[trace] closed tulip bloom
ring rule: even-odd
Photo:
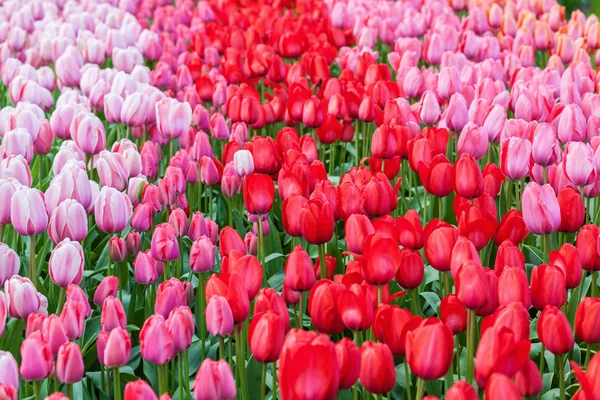
[[[361,360],[361,352],[354,342],[348,338],[344,338],[336,343],[335,347],[340,378],[339,385],[339,389],[349,389],[355,384],[359,377]]]
[[[353,214],[345,221],[346,246],[351,253],[362,254],[363,247],[366,237],[376,232],[369,218],[363,215]]]
[[[101,282],[96,289],[93,300],[94,304],[98,306],[103,306],[105,299],[111,296],[116,298],[119,282],[118,278],[115,276],[106,276]]]
[[[543,310],[538,319],[537,328],[538,336],[543,345],[553,354],[558,355],[567,353],[572,349],[574,344],[573,335],[570,325],[565,315],[555,306],[547,305]]]
[[[339,314],[346,328],[355,331],[363,331],[369,329],[372,323],[374,317],[372,292],[368,287],[357,284],[353,284],[338,294],[337,305]]]
[[[284,200],[282,207],[282,221],[283,227],[285,231],[288,235],[297,237],[301,236],[300,223],[299,214],[300,216],[300,211],[304,205],[308,200],[302,196],[298,195],[295,195]]]
[[[83,249],[79,243],[66,238],[57,245],[51,253],[48,267],[51,278],[54,283],[59,286],[65,288],[71,283],[78,284],[82,278],[84,261]]]
[[[459,269],[465,264],[469,262],[473,262],[478,265],[482,266],[478,251],[473,243],[469,239],[462,236],[459,236],[454,245],[452,252],[451,260],[450,265],[450,269],[452,276],[456,278],[458,274]]]
[[[207,272],[213,269],[215,262],[215,247],[207,236],[203,235],[194,242],[192,244],[189,257],[191,270],[198,273]]]
[[[562,164],[566,175],[576,186],[584,186],[594,181],[597,175],[593,150],[590,144],[579,142],[568,142],[565,148],[563,162]]]
[[[447,158],[443,154],[439,154],[432,158],[430,165],[426,165],[424,162],[419,163],[418,172],[425,190],[437,197],[444,197],[450,194],[453,190],[452,176],[453,170],[452,166]]]
[[[555,121],[558,120],[557,129],[558,138],[562,143],[577,142],[582,142],[586,137],[586,120],[580,107],[575,104],[567,104]]]
[[[244,178],[243,183],[243,194],[245,207],[249,214],[255,214],[259,215],[266,214],[270,211],[273,204],[274,196],[274,183],[270,176],[263,174],[258,174],[252,173]]]
[[[95,201],[94,211],[96,224],[101,231],[105,233],[117,233],[123,231],[127,225],[132,215],[132,206],[128,196],[120,192],[113,188],[104,186],[100,191]]]
[[[422,122],[427,125],[433,125],[438,121],[441,114],[441,110],[436,96],[433,91],[428,90],[423,93],[420,103],[419,117]]]
[[[586,212],[583,199],[578,191],[571,187],[564,187],[559,193],[557,199],[559,204],[561,216],[561,222],[558,231],[562,232],[573,233],[577,232],[581,228],[585,221],[585,216]]]
[[[135,381],[129,382],[125,385],[124,394],[124,400],[159,400],[151,386],[145,381],[140,379]]]
[[[83,305],[84,309],[84,318],[88,318],[91,314],[91,309],[86,292],[78,286],[74,284],[72,284],[67,287],[66,292],[66,301],[73,301]]]
[[[124,329],[127,327],[127,317],[123,305],[119,299],[111,296],[106,298],[103,304],[101,316],[101,326],[103,330],[109,332],[114,329],[120,327]]]
[[[501,373],[495,373],[491,375],[485,387],[485,398],[489,400],[518,400],[522,398],[515,384],[509,377]]]
[[[235,399],[237,392],[235,380],[229,364],[224,360],[215,361],[207,358],[202,363],[199,370],[193,385],[194,395],[195,400],[212,400],[216,399],[223,400],[231,400]]]
[[[408,210],[403,217],[398,217],[396,220],[396,230],[397,228],[400,243],[403,247],[415,250],[421,249],[424,244],[424,234],[419,214],[414,210]]]
[[[24,157],[26,161],[30,164],[33,157],[33,142],[30,134],[25,128],[16,128],[5,133],[3,140],[3,147],[6,155],[20,155]]]
[[[61,321],[69,339],[74,340],[78,339],[83,336],[86,316],[86,309],[84,304],[69,299],[64,305],[60,317]]]
[[[165,318],[159,314],[154,314],[145,321],[139,335],[140,341],[140,349],[142,358],[154,364],[161,365],[171,360],[174,355],[174,346],[173,341],[168,331]]]
[[[440,307],[440,318],[452,331],[455,335],[466,330],[467,326],[467,311],[456,295],[452,294],[449,294],[441,300]]]
[[[41,305],[41,301],[35,288],[30,279],[15,275],[5,282],[4,287],[6,306],[8,310],[8,314],[13,318],[27,319],[30,314],[39,312]]]
[[[133,263],[135,275],[135,279],[137,283],[144,285],[155,283],[158,279],[158,273],[154,259],[147,253],[143,252],[139,252],[136,257]]]
[[[13,276],[18,275],[20,267],[20,260],[17,254],[10,247],[3,243],[0,243],[0,287],[3,287],[5,282]]]
[[[248,340],[250,348],[254,357],[258,362],[265,363],[273,362],[277,360],[286,335],[285,326],[282,316],[274,311],[267,311],[255,315],[250,324],[248,336]]]
[[[25,187],[20,187],[11,198],[11,221],[14,228],[18,233],[24,236],[31,236],[39,234],[46,230],[48,223],[48,215],[44,203],[44,197],[43,193],[36,189],[32,189]]]
[[[226,226],[219,232],[219,244],[220,242],[219,251],[221,257],[227,256],[232,250],[236,250],[243,254],[245,251],[245,245],[243,240],[237,231],[231,227]]]
[[[529,162],[531,155],[531,143],[529,140],[517,137],[511,137],[502,142],[501,149],[501,158],[500,162],[502,171],[506,177],[516,180],[524,178],[529,173]]]
[[[149,98],[145,94],[138,92],[131,94],[126,97],[121,110],[120,121],[124,124],[131,127],[139,127],[146,123],[147,119],[147,114],[152,111],[150,108]]]
[[[220,179],[219,173],[213,159],[206,156],[203,156],[200,161],[199,165],[200,169],[200,178],[201,182],[207,185],[213,185],[218,183]]]
[[[463,128],[458,139],[457,146],[457,150],[458,154],[468,154],[477,159],[483,158],[487,152],[489,141],[487,132],[482,128],[471,122],[469,122]]]
[[[577,308],[575,320],[575,332],[578,338],[589,344],[600,343],[600,299],[588,297],[585,297],[579,304]]]
[[[183,103],[171,98],[166,97],[155,104],[156,122],[157,128],[161,135],[167,138],[180,138],[191,123],[192,117],[192,109],[188,103]]]
[[[526,363],[517,373],[514,380],[517,388],[522,397],[532,397],[537,395],[543,388],[543,381],[538,367],[535,362],[530,359]]]
[[[500,305],[506,305],[515,302],[521,302],[528,310],[531,305],[531,295],[526,273],[523,267],[517,266],[508,266],[508,265],[503,268],[501,273],[498,278],[498,299]]]
[[[362,344],[360,351],[361,352],[360,371],[360,383],[370,392],[376,394],[381,394],[391,391],[395,385],[396,381],[396,372],[392,354],[389,348],[386,344],[382,343],[368,341]]]
[[[414,330],[407,333],[406,340],[406,358],[412,372],[418,377],[425,380],[431,380],[440,378],[446,374],[451,364],[453,355],[453,337],[451,329],[437,318],[430,318],[425,320]],[[435,358],[436,362],[432,362]]]
[[[554,191],[550,185],[541,186],[533,182],[529,182],[526,186],[522,197],[523,217],[528,229],[534,234],[545,235],[556,231],[560,226],[561,219],[560,214],[560,207]]]
[[[56,375],[59,381],[62,383],[70,384],[79,382],[83,378],[84,370],[84,364],[81,351],[77,343],[73,342],[67,342],[61,346],[58,352],[56,363]]]
[[[122,328],[115,328],[109,331],[101,331],[98,336],[97,343],[98,357],[102,365],[109,368],[114,368],[126,365],[129,361],[131,353],[131,341],[129,332]]]
[[[345,289],[344,285],[323,279],[315,284],[309,293],[307,310],[311,317],[313,324],[318,331],[333,334],[338,334],[344,330],[345,326],[340,316],[337,300],[341,292]]]
[[[182,282],[176,278],[172,278],[161,283],[158,287],[155,306],[155,313],[163,315],[163,317],[167,318],[172,310],[178,307],[186,305],[186,298],[185,289]]]
[[[533,162],[544,167],[555,163],[562,152],[557,137],[556,128],[551,124],[547,123],[543,123],[537,125],[533,135],[531,150],[531,155]]]
[[[194,317],[189,307],[185,306],[180,306],[171,311],[166,322],[168,330],[173,340],[174,346],[174,350],[176,353],[180,353],[186,350],[191,345],[195,327]]]
[[[233,332],[234,324],[232,311],[226,298],[222,296],[214,295],[209,301],[206,310],[206,325],[209,333],[214,336],[225,336],[229,335]]]
[[[315,275],[310,257],[306,251],[304,250],[302,246],[296,246],[287,258],[285,266],[286,283],[289,289],[302,292],[311,290],[315,283]]]
[[[106,148],[106,135],[104,130],[104,126],[101,120],[92,113],[80,112],[74,116],[70,126],[70,133],[71,137],[80,149],[87,154],[97,154]]]
[[[514,209],[507,212],[502,218],[499,224],[493,241],[497,244],[501,244],[508,240],[515,245],[521,243],[526,238],[529,233],[523,217],[520,211]]]
[[[71,199],[65,199],[52,212],[48,227],[48,235],[55,244],[56,244],[67,238],[80,243],[86,236],[88,231],[88,225],[87,216],[84,208],[77,200]]]
[[[282,400],[289,400],[303,398],[310,394],[311,398],[315,398],[332,400],[338,391],[340,378],[340,374],[335,347],[326,335],[313,332],[307,332],[293,329],[286,337],[280,356],[278,377]],[[307,393],[307,386],[301,382],[310,382],[311,392]],[[314,367],[307,370],[306,365],[310,365]]]
[[[3,372],[2,377],[0,377],[0,384],[6,386],[11,386],[17,390],[19,386],[19,378],[18,365],[12,354],[8,352],[4,351],[0,351],[0,367]]]
[[[434,230],[428,235],[425,243],[424,252],[428,262],[433,267],[439,271],[450,271],[451,267],[451,262],[453,250],[458,237],[458,230],[452,226],[443,226]]]
[[[560,308],[566,300],[566,279],[563,270],[553,265],[544,264],[533,268],[531,276],[531,282],[532,304],[536,309],[541,310],[548,305],[553,305]]]
[[[6,179],[11,177],[16,179],[20,183],[25,186],[30,187],[32,183],[31,172],[26,160],[23,156],[19,155],[13,156],[9,155],[0,161],[0,178]]]
[[[20,350],[22,361],[20,367],[20,374],[23,379],[29,381],[38,381],[49,377],[53,369],[53,356],[49,347],[43,339],[36,337],[29,338],[26,338],[21,345]]]
[[[0,337],[4,332],[6,327],[7,317],[7,304],[6,304],[8,300],[7,297],[4,292],[0,292]],[[31,314],[29,315],[33,315],[35,314]]]
[[[582,275],[582,264],[579,252],[576,247],[569,243],[566,243],[557,250],[550,251],[550,264],[558,267],[562,269],[566,278],[566,285],[567,289],[571,289],[575,288],[580,284]]]
[[[408,289],[414,289],[420,285],[424,276],[424,263],[420,252],[406,248],[402,249],[401,261],[395,276],[398,283],[401,287]]]
[[[175,230],[171,224],[164,223],[156,226],[152,237],[151,248],[153,258],[159,261],[167,262],[175,260],[179,258],[180,252]]]
[[[254,169],[254,162],[252,153],[248,150],[240,150],[234,153],[234,163],[235,171],[239,177],[244,177],[253,173]]]
[[[366,282],[373,285],[384,285],[388,283],[392,280],[398,269],[401,261],[401,252],[395,240],[377,233],[368,236],[365,240],[363,251],[363,261],[364,263],[362,271],[361,271]]]
[[[323,244],[329,241],[333,235],[334,225],[334,220],[333,209],[331,205],[328,201],[323,201],[320,199],[312,199],[305,203],[300,212],[300,225],[302,236],[311,244]]]
[[[528,338],[521,338],[511,329],[501,324],[497,322],[490,328],[483,332],[480,343],[477,349],[475,360],[475,377],[476,381],[479,386],[484,386],[493,375],[500,373],[509,377],[512,377],[524,366],[528,359],[531,344]]]
[[[479,197],[483,192],[484,183],[483,180],[483,176],[475,159],[471,156],[466,154],[462,154],[459,160],[454,165],[454,187],[457,194],[468,199]]]
[[[464,380],[459,380],[454,383],[446,393],[446,400],[478,400],[477,393],[474,387],[470,385]]]

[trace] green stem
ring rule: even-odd
[[[303,329],[303,320],[304,308],[305,292],[300,292],[299,311],[298,329]]]
[[[101,388],[102,392],[107,393],[108,393],[106,386],[105,368],[102,364],[100,367],[101,377]]]
[[[423,210],[422,208],[423,214],[423,221],[427,221],[427,192],[425,189],[423,192]]]
[[[559,387],[560,389],[560,400],[565,400],[565,385],[564,364],[564,356],[562,355],[558,355],[557,354],[555,363],[558,365]]]
[[[541,376],[543,377],[544,372],[545,360],[545,347],[542,343],[541,348],[540,355],[539,368]],[[542,391],[540,391],[540,392],[538,395],[538,399],[541,399]]]
[[[445,295],[447,295],[451,293],[451,291],[449,279],[449,272],[447,271],[442,272],[443,275]]]
[[[413,316],[414,315],[419,315],[418,312],[418,288],[413,288],[415,289],[410,289],[412,299],[411,303]]]
[[[476,317],[475,312],[469,309],[467,312],[467,362],[467,368],[466,377],[467,383],[472,384],[473,380],[473,366],[474,349]]]
[[[261,400],[265,400],[266,396],[266,377],[267,365],[266,363],[262,363],[261,370],[261,381],[260,398]]]
[[[355,164],[358,168],[360,160],[359,152],[360,136],[358,127],[359,129],[361,122],[360,120],[356,122],[357,126],[356,126],[354,139],[355,153]]]
[[[67,392],[67,396],[69,399],[74,400],[73,391],[73,385],[71,384],[67,384],[66,386]]]
[[[318,245],[319,258],[320,262],[320,278],[322,279],[326,279],[326,257],[325,244],[323,243]]]
[[[178,357],[178,373],[179,381],[180,393],[185,393],[183,374],[183,353],[180,353]],[[181,394],[180,397],[181,399]]]
[[[241,336],[236,327],[235,329],[236,343],[237,348],[236,355],[236,362],[238,366],[238,370],[240,379],[241,389],[241,396],[243,400],[248,400],[248,391],[246,379],[245,360],[243,348],[244,348],[244,343],[242,343]]]
[[[37,289],[38,285],[37,273],[36,269],[36,265],[35,242],[35,236],[33,235],[29,237],[30,241],[30,279],[32,282],[35,288]]]
[[[225,359],[225,349],[224,338],[223,336],[219,336],[219,347],[220,357],[221,359]]]
[[[588,366],[591,359],[591,355],[592,351],[591,350],[592,344],[588,343],[587,345],[586,354],[585,364],[586,370]]]
[[[412,400],[411,385],[411,381],[410,374],[407,361],[405,357],[404,367],[405,377],[405,385],[406,389],[407,397],[408,400]]]
[[[418,378],[417,382],[417,391],[416,400],[421,400],[423,396],[425,389],[425,380]]]
[[[594,298],[598,297],[597,296],[597,271],[592,271],[591,278],[591,296]]]
[[[205,358],[205,333],[206,327],[204,322],[205,318],[204,311],[205,311],[204,280],[204,273],[199,273],[198,277],[199,281],[197,289],[196,302],[196,322],[198,326],[198,330],[200,334],[201,348],[201,359],[204,360]]]
[[[263,284],[266,288],[268,286],[267,284],[268,280],[264,257],[264,240],[262,222],[262,216],[259,216],[259,219],[257,223],[258,229],[258,250],[259,260],[261,264],[263,272]]]
[[[33,382],[34,390],[34,396],[35,400],[40,400],[40,385],[41,381],[35,381]]]
[[[166,382],[166,375],[165,373],[166,363],[161,365],[157,365],[158,374],[159,392],[159,396],[162,396],[166,391],[167,393]]]
[[[272,362],[274,363],[271,363],[272,383],[272,400],[276,400],[277,398],[277,369],[276,362]]]
[[[115,368],[113,371],[114,381],[114,400],[121,400],[120,373],[119,368]]]
[[[548,259],[548,263],[549,261],[550,253],[552,249],[551,246],[551,236],[552,235],[548,234],[546,235],[545,236],[545,248]]]
[[[59,289],[59,296],[58,300],[57,307],[56,315],[60,315],[65,301],[65,289],[61,287]]]
[[[382,286],[377,285],[378,301],[378,305],[382,304]]]
[[[462,377],[461,378],[460,363],[460,343],[458,335],[456,336],[455,336],[456,356],[456,366],[457,374],[459,381]]]

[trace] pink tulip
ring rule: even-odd
[[[5,283],[9,279],[15,275],[18,275],[20,266],[20,260],[17,254],[10,247],[3,243],[0,243],[0,287],[3,287]]]
[[[210,400],[214,399],[227,400],[233,400],[237,393],[235,381],[229,364],[224,360],[214,361],[210,359],[205,359],[201,365],[195,380],[193,388],[195,400]]]
[[[130,382],[125,385],[124,398],[128,400],[130,399],[145,400],[159,400],[151,386],[145,381],[140,379],[135,381]]]
[[[70,300],[65,302],[60,316],[62,324],[69,339],[72,340],[76,340],[83,336],[85,327],[86,311],[85,304],[71,300]]]
[[[89,155],[93,154],[97,154],[106,147],[106,135],[104,130],[104,126],[99,118],[90,113],[80,112],[73,119],[70,126],[70,131],[71,137],[84,153]]]
[[[101,364],[109,368],[114,368],[126,365],[129,361],[131,353],[131,343],[130,334],[123,328],[118,327],[113,329],[109,332],[102,330],[98,336],[97,344],[98,358]]]
[[[596,164],[592,147],[588,144],[580,142],[571,142],[566,145],[564,153],[563,166],[566,175],[576,186],[584,186],[594,181],[597,175]]]
[[[172,261],[179,258],[180,252],[175,230],[172,225],[165,223],[156,226],[152,236],[151,249],[153,258],[159,261]]]
[[[559,228],[561,220],[560,209],[556,195],[552,187],[548,184],[541,186],[533,182],[529,182],[526,186],[522,197],[523,217],[526,225],[530,232],[540,235],[545,235],[554,232]]]
[[[461,154],[465,153],[470,155],[476,159],[480,159],[484,157],[488,149],[488,135],[485,129],[479,127],[470,121],[463,128],[458,139],[457,146],[457,152]]]
[[[84,317],[87,319],[91,314],[91,308],[85,291],[78,286],[74,284],[70,284],[66,290],[66,298],[67,302],[69,301],[73,301],[83,305],[84,309]]]
[[[565,107],[553,123],[557,126],[558,139],[563,143],[574,141],[580,142],[585,140],[587,131],[585,118],[579,106],[572,104],[565,105]]]
[[[81,74],[80,67],[75,59],[70,57],[66,54],[64,54],[58,58],[55,63],[55,69],[58,80],[62,86],[73,87],[78,86],[81,78]]]
[[[143,359],[155,364],[161,365],[169,361],[174,355],[174,344],[167,327],[165,318],[159,314],[154,314],[145,321],[140,333],[140,351]]]
[[[48,226],[48,235],[52,241],[56,244],[67,238],[77,242],[83,241],[87,235],[88,227],[87,215],[83,206],[78,201],[71,199],[65,199],[53,211]]]
[[[67,342],[61,346],[58,352],[56,363],[56,375],[59,381],[62,383],[70,384],[79,382],[83,378],[84,372],[84,365],[82,353],[77,343],[73,342]]]
[[[129,197],[113,188],[104,186],[100,191],[96,199],[94,208],[96,224],[101,231],[107,233],[117,233],[122,231],[127,225],[132,215],[132,206]]]
[[[192,114],[192,109],[188,103],[181,103],[174,99],[169,98],[165,98],[157,102],[155,107],[157,128],[162,135],[167,138],[179,138],[189,126],[191,122]]]
[[[124,262],[127,257],[127,250],[125,242],[122,238],[118,237],[112,237],[109,241],[109,252],[112,262]]]
[[[437,99],[435,93],[427,89],[423,94],[421,98],[421,104],[419,112],[419,116],[422,122],[427,125],[431,125],[435,124],[438,120],[441,114],[441,110]]]
[[[198,273],[207,272],[213,269],[215,262],[215,247],[211,241],[207,236],[202,236],[192,243],[190,250],[189,261],[191,270]]]
[[[123,305],[119,299],[112,296],[108,296],[104,301],[102,307],[101,320],[100,325],[101,323],[102,330],[109,332],[116,328],[120,328],[125,329],[127,326],[127,317]]]
[[[0,225],[4,225],[10,223],[10,205],[12,197],[16,190],[15,185],[16,181],[13,179],[8,179],[0,178],[0,198],[5,199],[0,205]]]
[[[32,181],[31,172],[28,164],[24,157],[20,155],[13,156],[9,155],[0,161],[0,178],[6,179],[10,178],[14,178],[21,184],[28,187],[32,186]]]
[[[123,155],[119,153],[115,153],[104,150],[99,153],[99,154],[95,161],[95,166],[98,172],[98,176],[102,185],[111,187],[116,189],[119,191],[123,191],[127,186],[129,174],[129,167],[127,161]]]
[[[12,354],[6,351],[0,351],[0,370],[4,372],[2,374],[0,377],[0,384],[6,386],[11,386],[18,390],[19,384],[19,374],[18,367],[17,363]]]
[[[175,353],[179,353],[186,350],[192,343],[195,327],[195,323],[194,316],[188,306],[180,306],[171,311],[167,320],[166,323],[168,330],[173,340]]]
[[[106,276],[101,282],[96,289],[94,295],[93,302],[98,306],[103,306],[105,299],[111,296],[116,297],[119,283],[117,276]]]
[[[185,289],[181,281],[176,278],[172,278],[165,281],[158,286],[155,307],[155,313],[163,315],[163,317],[167,318],[172,310],[178,307],[186,305],[186,298]]]
[[[47,318],[43,320],[41,332],[44,339],[48,345],[53,355],[56,356],[60,348],[63,344],[69,342],[68,337],[61,320],[57,315],[52,314]]]
[[[213,185],[219,182],[219,174],[213,159],[206,156],[203,156],[200,161],[200,168],[201,172],[200,174],[200,178],[203,183],[207,185]]]
[[[32,189],[27,187],[22,187],[16,191],[11,200],[11,219],[14,229],[20,234],[24,236],[30,236],[39,234],[45,231],[48,225],[48,216],[44,202],[44,197],[43,193],[36,189]]]
[[[117,123],[121,123],[121,116],[124,105],[124,101],[122,97],[117,94],[113,93],[109,93],[104,96],[104,113],[106,118],[108,122]]]
[[[121,111],[120,119],[123,124],[133,127],[139,127],[146,123],[147,119],[147,114],[151,112],[149,108],[149,99],[145,94],[137,92],[127,96],[123,104]]]
[[[529,171],[529,160],[531,156],[531,143],[526,139],[522,139],[518,137],[510,137],[503,142],[501,146],[501,158],[500,162],[502,171],[506,177],[517,180],[526,177]]]
[[[24,340],[21,346],[20,350],[22,361],[20,368],[20,373],[23,379],[30,381],[37,381],[49,377],[52,372],[53,366],[53,357],[49,347],[43,339],[32,337]]]
[[[6,132],[2,142],[2,146],[6,154],[15,156],[20,155],[24,157],[28,164],[31,163],[33,156],[33,144],[32,137],[26,129],[21,128],[17,128]]]
[[[83,272],[84,262],[84,256],[82,246],[77,242],[67,238],[62,241],[52,250],[49,261],[48,267],[51,279],[58,286],[65,288],[71,283],[78,284],[81,280]]]
[[[206,325],[209,333],[214,336],[225,336],[229,335],[233,332],[234,324],[232,310],[226,298],[222,296],[214,295],[209,301],[206,310]]]
[[[553,164],[558,160],[562,152],[557,137],[556,130],[552,124],[543,123],[538,125],[535,130],[532,141],[532,150],[531,155],[534,162],[539,165],[545,166]]]
[[[154,259],[148,254],[143,252],[139,252],[136,257],[133,263],[135,272],[135,279],[137,283],[145,285],[152,283],[155,283],[158,279],[158,273]]]

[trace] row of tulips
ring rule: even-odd
[[[152,0],[4,0],[0,8],[0,288],[0,399],[297,399],[374,398],[517,399],[522,397],[600,399],[600,303],[597,277],[600,266],[600,93],[596,65],[600,58],[600,19],[576,11],[568,18],[556,0],[406,0],[394,2],[346,0],[178,1]]]

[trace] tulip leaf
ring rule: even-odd
[[[560,395],[560,391],[557,387],[553,389],[549,390],[544,393],[541,398],[543,400],[553,400],[558,399]],[[546,376],[545,378],[544,376],[544,381],[546,381]],[[546,382],[544,384],[545,388],[546,386]]]
[[[0,349],[10,352],[14,357],[20,364],[20,347],[23,340],[23,327],[21,319],[12,318],[7,323],[3,334],[0,338]]]
[[[286,257],[285,254],[279,253],[274,253],[267,255],[265,258],[265,264],[266,264],[270,262],[279,258]]]
[[[248,392],[250,396],[250,399],[256,400],[260,399],[261,387],[262,383],[261,378],[262,368],[262,364],[255,360],[254,357],[251,357],[246,366],[246,373],[248,389]]]
[[[152,387],[158,387],[158,385],[157,366],[146,360],[143,360],[143,369],[144,375],[146,379]]]
[[[431,307],[432,311],[429,316],[433,314],[437,314],[439,309],[440,299],[440,298],[437,293],[433,292],[421,292],[420,294],[425,300],[427,304]]]
[[[284,271],[279,271],[268,279],[268,283],[270,287],[279,292],[281,292],[282,291],[283,283],[285,276],[286,275],[282,272]]]
[[[523,252],[525,256],[526,262],[536,265],[539,265],[543,263],[545,258],[544,254],[541,250],[530,245],[523,245]]]

